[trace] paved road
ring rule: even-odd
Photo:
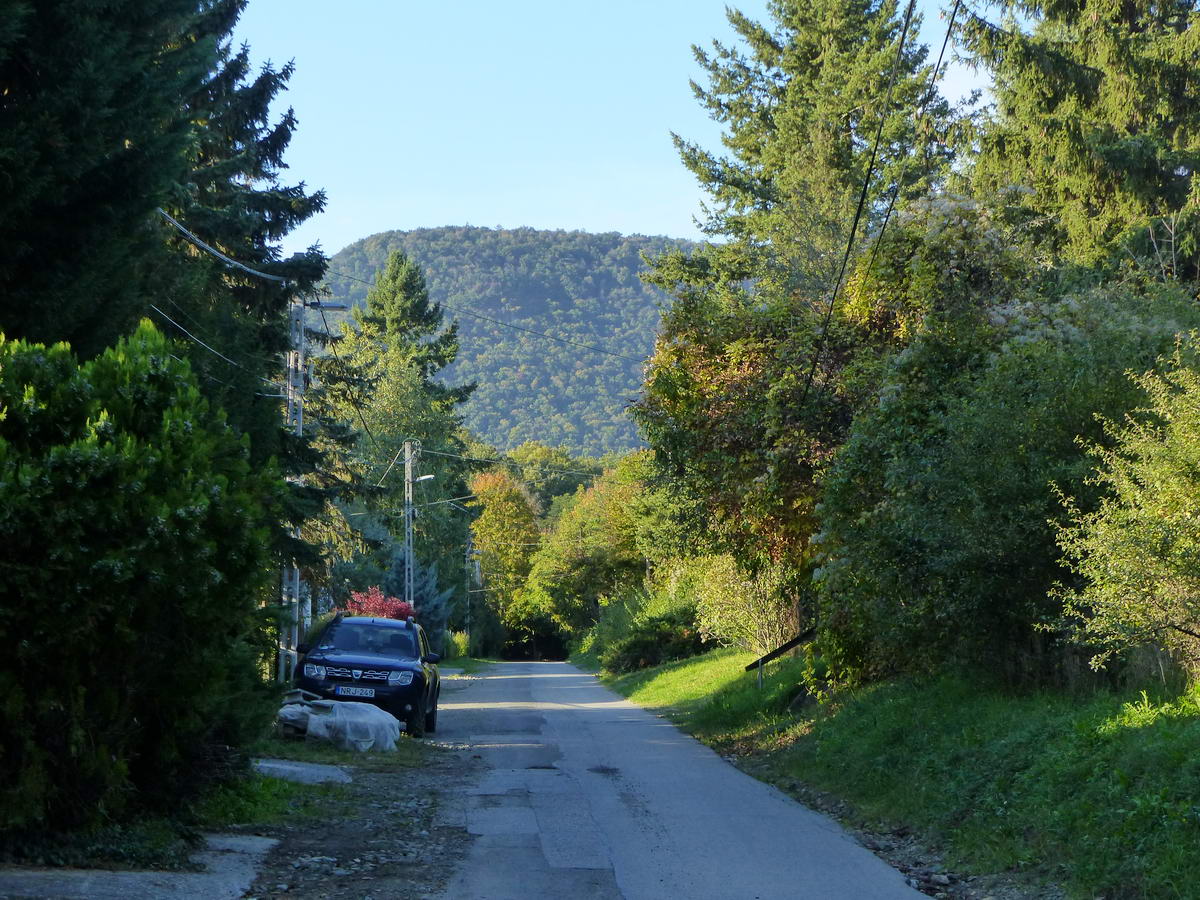
[[[444,815],[476,836],[472,849],[443,896],[449,900],[534,900],[540,898],[607,900],[822,898],[915,898],[923,896],[906,886],[900,874],[853,841],[837,824],[737,770],[667,722],[627,702],[575,668],[563,663],[504,663],[493,666],[464,692],[443,695],[438,737],[467,744],[488,764],[485,775]]]

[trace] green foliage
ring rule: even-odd
[[[188,152],[194,137],[184,99],[199,89],[216,57],[213,43],[188,40],[197,20],[205,17],[194,0],[127,0],[99,5],[81,0],[45,4],[7,3],[0,35],[0,240],[7,249],[0,264],[0,328],[10,337],[42,342],[69,341],[83,355],[92,356],[130,329],[145,312],[145,265],[156,258],[162,235],[153,226],[156,206],[163,205],[174,185],[185,180]]]
[[[629,449],[640,442],[625,407],[641,383],[641,360],[648,354],[658,323],[662,294],[641,282],[642,254],[654,256],[687,243],[666,238],[574,232],[450,227],[381,233],[352,244],[332,257],[330,269],[370,281],[392,252],[399,249],[424,269],[431,300],[452,305],[459,318],[460,355],[443,375],[452,383],[475,382],[478,386],[464,412],[467,427],[498,448],[513,448],[532,440],[593,455]],[[360,303],[365,292],[359,282],[333,276],[329,285],[335,300]],[[600,348],[631,359],[603,355],[497,325],[488,318]]]
[[[468,633],[464,631],[449,631],[443,645],[442,655],[443,661],[463,659],[470,656],[470,645]]]
[[[1019,10],[1025,29],[1012,19],[998,24],[973,15],[967,19],[964,34],[969,50],[992,73],[996,103],[978,135],[978,152],[970,174],[975,190],[1026,222],[1041,235],[1043,250],[1085,264],[1110,265],[1140,257],[1157,277],[1196,278],[1200,254],[1194,237],[1198,196],[1193,177],[1200,163],[1200,102],[1193,88],[1199,17],[1192,0],[1119,0],[1048,2],[1000,3],[1005,11]]]
[[[593,460],[574,456],[564,447],[551,448],[537,441],[528,441],[506,453],[506,458],[516,464],[514,469],[527,484],[536,501],[539,513],[543,519],[555,520],[562,510],[561,502],[556,508],[554,500],[575,494],[577,489],[591,483],[593,476],[602,474],[602,467]]]
[[[282,499],[282,480],[272,466],[251,467],[245,440],[239,440],[200,394],[187,364],[173,359],[169,342],[145,321],[133,337],[80,366],[66,347],[0,342],[0,638],[8,649],[0,674],[0,759],[13,774],[0,792],[0,830],[82,824],[140,808],[171,805],[223,773],[225,745],[242,743],[263,728],[273,711],[273,690],[260,679],[260,667],[272,646],[260,603],[273,594],[269,544]]]
[[[532,612],[527,603],[514,607],[529,571],[530,557],[540,538],[531,497],[511,475],[500,469],[474,475],[470,483],[471,492],[475,495],[468,505],[481,511],[471,524],[474,546],[478,551],[487,597],[487,605],[493,609],[504,627],[518,626],[526,613]]]
[[[642,488],[638,477],[645,461],[635,454],[625,458],[615,469],[594,481],[591,487],[579,491],[556,519],[554,526],[531,556],[527,590],[550,615],[557,627],[573,637],[597,622],[603,598],[619,596],[640,585],[648,565],[638,549],[634,499]]]
[[[1112,287],[1011,301],[987,312],[991,338],[975,316],[929,328],[892,365],[877,408],[859,418],[825,485],[821,568],[823,648],[842,675],[936,666],[948,660],[984,661],[1013,677],[1042,676],[1059,658],[1044,656],[1047,640],[1034,634],[1034,624],[1056,618],[1056,602],[1047,596],[1052,585],[1067,574],[1061,566],[1052,522],[1064,517],[1055,490],[1078,497],[1083,509],[1095,504],[1095,493],[1084,484],[1093,464],[1078,442],[1104,437],[1095,415],[1119,416],[1139,403],[1140,391],[1125,376],[1126,369],[1145,370],[1170,343],[1178,329],[1196,321],[1196,308],[1184,292],[1170,287],[1143,292]]]
[[[1141,375],[1134,380],[1146,397],[1145,407],[1121,421],[1109,421],[1104,430],[1110,446],[1094,445],[1091,453],[1099,469],[1090,482],[1106,490],[1097,508],[1087,513],[1071,503],[1071,521],[1059,527],[1058,540],[1073,571],[1083,580],[1079,590],[1065,593],[1066,613],[1077,621],[1081,639],[1101,650],[1092,662],[1099,666],[1116,651],[1145,644],[1166,646],[1187,662],[1194,675],[1200,671],[1200,571],[1197,561],[1196,522],[1200,480],[1200,340],[1194,331],[1161,365],[1161,372]]]
[[[1191,895],[1200,867],[1194,850],[1200,831],[1195,809],[1200,773],[1192,748],[1200,735],[1200,705],[1196,694],[1151,699],[1101,693],[1085,696],[1046,693],[1016,696],[952,678],[929,684],[887,684],[848,699],[802,728],[792,749],[777,763],[780,772],[851,800],[865,818],[929,829],[949,843],[952,864],[970,871],[1034,870],[1063,883],[1073,896],[1158,897]]]
[[[800,611],[807,598],[793,589],[787,571],[781,566],[760,567],[757,571],[747,571],[729,554],[690,560],[687,564],[695,581],[696,615],[701,631],[706,638],[761,654],[769,652],[797,635],[800,629]]]
[[[875,135],[882,125],[881,154],[869,184],[869,197],[878,198],[899,179],[904,194],[920,195],[946,159],[945,147],[928,144],[923,165],[905,165],[918,137],[911,112],[925,93],[929,74],[923,64],[927,51],[913,40],[918,23],[911,24],[898,70],[894,72],[903,19],[898,3],[866,0],[782,0],[768,8],[772,21],[763,24],[731,10],[728,17],[740,40],[736,46],[693,50],[707,77],[707,86],[693,85],[700,104],[725,128],[722,153],[707,151],[676,136],[682,160],[712,198],[706,230],[730,239],[730,248],[706,247],[697,259],[696,276],[712,263],[744,265],[762,282],[755,291],[775,298],[794,289],[825,291],[835,272],[867,171]],[[925,127],[938,136],[950,126],[950,109],[936,96],[930,99]],[[895,86],[890,98],[884,88],[894,74]],[[882,209],[871,209],[869,221],[882,214]],[[688,283],[701,288],[704,279],[694,278]]]
[[[895,3],[823,1],[772,3],[769,24],[754,23],[736,11],[730,14],[740,45],[696,52],[709,84],[695,89],[701,103],[724,128],[724,156],[677,139],[683,161],[713,198],[706,230],[725,241],[658,257],[648,279],[673,295],[635,413],[664,479],[698,506],[697,535],[717,544],[704,549],[737,553],[746,567],[785,566],[790,580],[802,582],[810,566],[817,481],[865,390],[846,390],[839,373],[859,355],[874,356],[876,349],[843,320],[825,328],[825,311],[880,127],[883,151],[868,182],[869,202],[860,237],[883,215],[882,194],[894,183],[903,196],[922,193],[939,175],[947,157],[943,146],[927,143],[923,161],[908,165],[919,139],[910,112],[926,89],[925,49],[909,41],[895,66],[902,18]],[[928,137],[944,133],[950,124],[950,108],[935,96],[929,104]],[[889,98],[886,86],[895,74],[895,91]]]
[[[638,619],[624,636],[607,645],[598,658],[604,669],[613,673],[623,673],[697,655],[704,650],[703,640],[692,610],[681,608],[663,615]]]

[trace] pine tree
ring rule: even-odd
[[[365,308],[355,309],[354,320],[361,335],[377,344],[380,350],[400,355],[416,368],[424,385],[433,393],[452,403],[463,403],[473,389],[470,385],[447,389],[432,380],[434,375],[453,361],[459,349],[456,321],[442,330],[444,314],[441,304],[430,302],[425,277],[420,267],[400,250],[390,253],[384,268],[376,276],[375,284],[368,292]]]
[[[1195,238],[1198,196],[1193,177],[1200,163],[1200,87],[1196,67],[1200,54],[1200,15],[1193,0],[1119,0],[1048,2],[1034,0],[1006,6],[1034,20],[1031,29],[1022,31],[1012,19],[998,24],[972,16],[965,31],[968,46],[994,76],[995,111],[981,132],[972,177],[978,195],[1017,212],[1043,239],[1047,252],[1087,265],[1148,256],[1158,274],[1191,278],[1200,274],[1200,251]]]
[[[735,271],[751,259],[755,278],[772,273],[772,285],[785,290],[803,286],[819,293],[830,285],[843,250],[870,159],[875,134],[883,121],[880,151],[867,193],[873,203],[868,216],[881,212],[883,195],[899,180],[906,195],[920,194],[949,152],[934,141],[930,165],[908,165],[908,155],[918,141],[914,111],[927,89],[926,48],[914,41],[918,21],[911,22],[897,72],[896,57],[904,20],[896,0],[821,0],[815,3],[786,0],[772,4],[773,29],[734,11],[729,17],[745,48],[737,50],[714,42],[712,55],[695,47],[696,58],[708,74],[708,87],[693,84],[697,99],[725,129],[723,155],[675,137],[682,159],[712,198],[704,229],[733,243],[732,254],[702,253],[704,261],[731,259]],[[950,108],[940,99],[929,104],[930,138],[946,130]]]

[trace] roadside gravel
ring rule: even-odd
[[[463,794],[480,763],[458,746],[426,740],[422,749],[423,765],[401,769],[365,754],[362,764],[349,767],[353,780],[326,800],[324,809],[301,824],[248,828],[246,832],[279,839],[245,897],[266,900],[282,898],[337,898],[341,900],[415,900],[438,895],[472,839],[463,828],[439,815],[439,807]]]

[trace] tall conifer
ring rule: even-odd
[[[1019,212],[1043,236],[1048,252],[1085,264],[1149,256],[1159,273],[1193,278],[1200,274],[1200,251],[1195,238],[1198,196],[1193,177],[1200,162],[1200,17],[1195,0],[1060,0],[1033,0],[1007,6],[1033,20],[1025,31],[1012,19],[998,24],[973,16],[965,30],[968,45],[994,76],[995,109],[981,133],[973,175],[977,192]]]

